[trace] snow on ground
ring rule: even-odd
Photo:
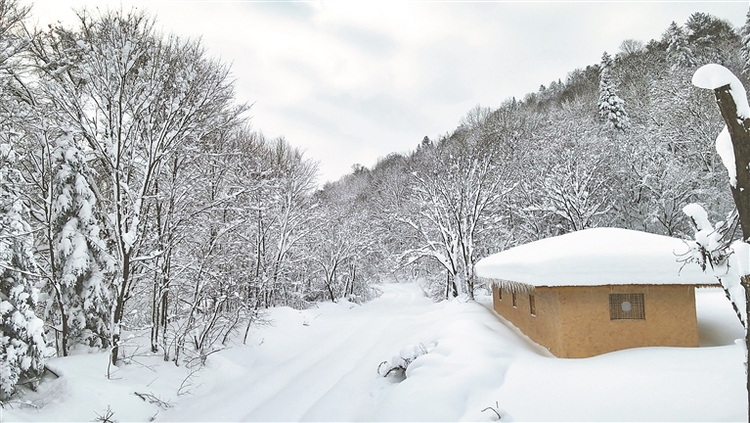
[[[476,302],[457,301],[432,303],[415,283],[382,285],[383,296],[364,305],[323,303],[303,311],[277,307],[268,313],[274,324],[254,329],[247,346],[237,345],[210,357],[206,367],[186,381],[188,369],[163,362],[158,355],[141,354],[115,372],[115,380],[107,380],[105,354],[80,355],[49,362],[64,377],[43,382],[37,393],[28,393],[3,412],[3,421],[91,421],[110,407],[117,421],[280,421],[490,421],[496,417],[491,410],[482,410],[497,403],[504,421],[634,421],[737,421],[747,419],[743,348],[734,342],[743,332],[721,289],[697,290],[699,327],[701,331],[701,348],[637,348],[584,359],[556,359],[493,313],[487,296]],[[407,371],[407,378],[377,375],[378,365],[404,350],[420,345],[429,352],[413,360]],[[143,400],[133,393],[150,394],[170,405],[166,410]],[[20,403],[24,400],[44,407],[37,409]]]

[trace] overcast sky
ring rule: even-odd
[[[708,12],[740,27],[745,21],[749,1],[697,2],[591,2],[334,2],[158,1],[44,1],[33,1],[33,20],[43,25],[53,20],[73,21],[72,7],[129,8],[134,6],[152,12],[163,31],[202,39],[209,53],[232,65],[239,101],[254,104],[249,112],[255,129],[270,137],[284,136],[292,145],[305,149],[307,157],[319,162],[321,181],[334,180],[349,172],[355,162],[370,167],[389,153],[413,150],[425,135],[433,139],[454,129],[465,114],[474,106],[496,107],[511,96],[519,99],[554,80],[564,80],[569,71],[599,62],[603,51],[616,54],[623,39],[649,40],[659,38],[673,20],[682,25],[693,12]]]

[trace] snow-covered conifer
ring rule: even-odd
[[[111,306],[111,295],[103,279],[104,272],[113,265],[106,254],[106,246],[99,236],[100,228],[97,217],[96,199],[86,178],[90,171],[87,166],[84,153],[69,133],[58,138],[52,150],[53,167],[51,220],[53,239],[53,277],[54,291],[62,325],[62,352],[65,356],[71,343],[85,343],[91,346],[107,346],[109,342],[109,318]]]
[[[21,7],[15,0],[0,0],[0,400],[14,393],[16,384],[21,380],[37,376],[43,370],[45,343],[42,320],[37,317],[35,310],[38,297],[35,285],[38,279],[33,252],[33,233],[29,223],[29,207],[23,200],[23,179],[19,170],[20,155],[16,149],[26,111],[24,96],[17,93],[22,82],[14,77],[21,67],[18,59],[29,40],[22,31],[21,23],[29,11],[28,7]]]
[[[750,73],[750,9],[746,16],[746,22],[740,30],[741,42],[741,54],[743,61],[743,68],[742,73],[746,74]]]
[[[686,68],[695,66],[697,62],[689,45],[687,35],[682,27],[673,21],[668,28],[666,32],[665,37],[669,43],[667,49],[667,56],[671,63],[673,69]]]
[[[600,78],[598,107],[600,116],[606,123],[615,129],[624,130],[628,125],[629,119],[625,110],[624,100],[618,96],[616,87],[610,76],[610,70],[612,66],[612,59],[608,53],[605,51],[602,57]]]
[[[720,63],[724,62],[729,58],[722,51],[727,44],[740,41],[740,37],[732,25],[728,22],[706,13],[696,12],[691,15],[686,22],[685,29],[687,40],[691,45],[698,63]],[[735,49],[731,54],[737,54]]]
[[[21,199],[15,188],[20,178],[18,171],[14,169],[15,153],[11,145],[3,142],[0,146],[0,398],[12,394],[19,379],[37,376],[43,368],[45,342],[43,334],[43,321],[36,316],[35,309],[38,297],[34,286],[36,279],[32,232],[27,220],[28,209]]]

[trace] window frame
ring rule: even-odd
[[[610,293],[609,296],[610,321],[631,320],[646,320],[645,307],[645,295],[642,293]],[[629,303],[631,309],[626,311],[624,305],[625,303]]]

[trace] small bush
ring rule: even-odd
[[[411,363],[419,357],[428,353],[430,351],[421,342],[417,344],[411,344],[401,349],[400,353],[398,355],[394,355],[390,360],[386,360],[380,363],[377,370],[379,375],[386,377],[393,374],[402,378],[406,378],[406,370]]]

